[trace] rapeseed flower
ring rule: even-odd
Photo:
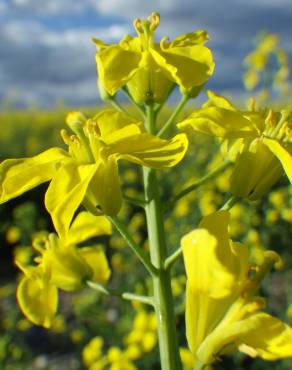
[[[2,162],[0,166],[0,204],[23,193],[44,182],[51,181],[45,196],[45,205],[52,217],[56,231],[63,238],[78,207],[82,204],[90,211],[96,214],[99,208],[101,212],[112,216],[119,212],[122,202],[122,196],[119,181],[117,161],[123,159],[140,165],[158,169],[172,167],[182,160],[188,146],[188,141],[185,134],[179,134],[169,140],[164,140],[145,132],[141,123],[122,113],[109,109],[100,112],[91,119],[87,119],[81,112],[73,112],[68,115],[67,122],[69,126],[75,134],[70,136],[64,129],[61,133],[63,139],[68,148],[68,152],[58,148],[52,148],[34,157],[21,159],[9,159]]]
[[[186,299],[186,328],[188,343],[197,363],[205,365],[210,365],[217,361],[220,356],[238,350],[252,357],[260,357],[266,360],[274,360],[292,356],[292,329],[282,321],[262,311],[266,301],[257,295],[260,283],[275,263],[279,262],[279,257],[275,252],[269,251],[263,252],[262,262],[256,265],[251,264],[248,248],[240,243],[230,240],[228,234],[228,225],[229,213],[225,211],[220,211],[204,217],[198,229],[193,230],[182,238],[182,245],[187,276]]]
[[[59,237],[55,234],[49,234],[48,237],[42,240],[35,240],[33,246],[39,254],[35,259],[36,265],[25,265],[16,259],[16,263],[24,274],[19,283],[17,290],[17,298],[21,309],[27,318],[36,325],[41,325],[47,328],[51,327],[57,311],[58,297],[58,288],[67,291],[74,291],[79,290],[85,287],[87,281],[91,281],[101,284],[105,284],[110,276],[110,270],[104,253],[102,249],[94,246],[78,248],[76,245],[94,236],[109,234],[111,233],[111,227],[109,221],[103,216],[94,216],[86,212],[81,212],[73,222],[66,238]]]
[[[224,139],[230,158],[235,160],[235,165],[230,180],[231,190],[233,194],[239,197],[246,197],[252,200],[258,199],[276,183],[282,175],[284,171],[292,183],[292,143],[291,138],[292,114],[287,111],[276,112],[264,110],[255,111],[253,108],[249,111],[243,111],[237,110],[227,99],[208,91],[209,101],[200,109],[194,112],[177,126],[181,128],[190,127],[196,131]]]
[[[178,84],[184,93],[196,96],[201,88],[213,73],[214,69],[214,63],[211,52],[204,44],[209,38],[207,32],[202,30],[181,35],[170,42],[167,37],[162,38],[159,44],[155,43],[154,32],[160,23],[160,15],[154,12],[147,20],[135,19],[134,24],[138,37],[127,35],[117,44],[109,45],[98,39],[93,40],[97,47],[96,61],[100,85],[112,96],[121,88],[127,85],[132,96],[137,103],[162,103],[174,84]]]

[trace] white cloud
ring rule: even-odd
[[[2,46],[0,52],[0,95],[4,96],[16,90],[18,98],[25,104],[35,100],[44,105],[52,105],[56,100],[63,99],[68,103],[73,104],[80,102],[98,101],[98,94],[96,86],[95,47],[91,40],[93,36],[103,38],[108,42],[112,42],[122,37],[128,30],[128,26],[118,25],[100,28],[92,28],[70,29],[60,32],[49,30],[37,22],[13,21],[0,26],[0,42]]]
[[[77,1],[67,0],[11,0],[11,9],[18,11],[23,11],[32,12],[35,14],[50,15],[69,14],[83,12],[86,8],[90,6],[90,1],[88,0]]]
[[[24,103],[35,99],[44,104],[52,104],[54,100],[63,98],[70,103],[87,102],[95,101],[97,97],[94,53],[95,49],[90,40],[92,36],[111,42],[118,40],[126,33],[133,33],[132,20],[137,17],[145,17],[154,10],[161,12],[161,24],[158,30],[158,38],[166,34],[170,37],[201,28],[207,29],[211,37],[208,45],[213,51],[217,65],[215,74],[210,81],[210,87],[215,86],[217,90],[227,88],[237,90],[241,87],[242,59],[252,46],[252,38],[263,29],[278,33],[285,48],[292,54],[292,42],[289,35],[292,31],[291,15],[292,11],[292,0],[206,0],[202,1],[184,0],[86,0],[79,1],[65,0],[0,0],[0,96],[4,95],[11,89],[16,90]],[[96,28],[92,19],[89,26],[84,18],[89,11],[97,21]],[[83,20],[77,27],[72,27],[71,18]],[[64,21],[58,29],[54,26],[55,19]],[[45,17],[47,23],[42,23]]]

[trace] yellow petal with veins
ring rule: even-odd
[[[68,159],[68,155],[64,150],[57,148],[52,148],[34,157],[19,159],[10,159],[3,161],[0,165],[0,203],[3,203],[22,194],[27,191],[41,184],[50,180],[56,172],[59,163]]]

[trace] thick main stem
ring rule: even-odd
[[[178,345],[175,322],[174,306],[171,288],[171,283],[170,272],[164,268],[164,264],[167,257],[167,248],[165,238],[163,219],[161,212],[162,208],[160,202],[160,197],[156,171],[148,168],[143,168],[143,173],[145,193],[146,205],[145,209],[146,213],[151,262],[159,272],[153,278],[153,294],[154,304],[158,325],[158,335],[161,364],[161,370],[181,370],[182,368],[179,354]],[[155,115],[152,107],[148,107],[147,114],[146,128],[152,134],[155,129]]]

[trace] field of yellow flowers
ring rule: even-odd
[[[78,294],[63,293],[60,298],[60,310],[50,331],[32,325],[20,312],[15,301],[16,283],[19,277],[14,265],[14,259],[28,262],[32,259],[31,239],[53,229],[41,201],[43,189],[38,188],[0,208],[1,218],[1,322],[0,363],[2,369],[59,369],[65,366],[69,369],[99,369],[106,358],[114,363],[126,358],[129,363],[125,369],[158,369],[156,326],[155,316],[141,304],[124,302],[117,297],[107,297],[88,289]],[[250,204],[244,202],[234,206],[231,212],[230,232],[233,239],[242,241],[250,247],[255,258],[264,249],[275,249],[283,259],[282,272],[274,271],[265,282],[262,294],[270,297],[268,310],[292,324],[292,287],[292,255],[289,247],[291,243],[292,203],[292,189],[284,178],[262,201]],[[60,110],[47,112],[37,111],[15,112],[11,111],[1,112],[0,117],[4,130],[0,140],[1,158],[10,157],[30,156],[50,147],[58,138],[66,113]],[[168,215],[165,225],[169,243],[173,252],[179,244],[180,237],[198,223],[202,216],[213,212],[225,202],[224,193],[228,191],[230,171],[228,168],[213,182],[179,200]],[[106,247],[109,260],[115,274],[110,282],[112,288],[143,294],[149,290],[150,282],[145,277],[144,271],[118,234],[114,233],[112,237],[97,238],[97,242]],[[170,196],[180,190],[181,176],[191,184],[204,175],[207,167],[216,168],[222,159],[216,141],[203,135],[192,135],[192,151],[183,162],[179,173],[170,172],[164,175],[165,186],[164,201],[168,200]],[[184,297],[186,280],[183,265],[181,260],[175,268],[172,286],[180,331],[181,353],[185,369],[192,369],[192,360],[184,338]],[[147,250],[144,214],[137,207],[125,204],[121,212],[136,240]],[[139,193],[139,170],[133,165],[124,165],[123,169],[124,185],[128,195],[134,197]],[[292,362],[287,359],[275,367],[275,363],[263,365],[260,360],[252,363],[241,355],[234,359],[238,369],[290,369]],[[233,368],[234,362],[224,360],[225,369]],[[196,161],[191,160],[196,155]]]

